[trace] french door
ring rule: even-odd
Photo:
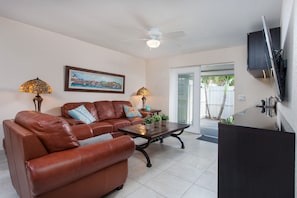
[[[200,74],[201,70],[199,66],[194,66],[192,67],[188,67],[174,68],[170,70],[170,91],[169,108],[169,112],[170,120],[175,122],[189,124],[190,126],[187,131],[195,133],[200,133],[199,129],[200,123]]]

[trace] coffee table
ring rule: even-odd
[[[142,144],[136,145],[136,150],[140,151],[145,157],[147,161],[147,167],[151,167],[152,165],[149,157],[147,153],[144,149],[146,148],[152,143],[160,140],[161,143],[163,143],[163,139],[167,137],[173,137],[177,138],[180,142],[181,144],[181,148],[184,149],[185,147],[183,142],[179,136],[183,133],[184,129],[188,128],[190,125],[186,124],[182,124],[170,122],[165,126],[156,127],[152,130],[148,130],[144,127],[146,126],[142,124],[133,125],[121,128],[119,128],[119,131],[121,131],[132,136],[134,138],[140,137],[145,139],[147,141],[146,142]]]

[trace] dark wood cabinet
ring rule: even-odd
[[[218,168],[218,198],[294,198],[295,157],[295,134],[290,127],[284,127],[283,123],[280,127],[276,127],[276,118],[266,116],[260,109],[252,108],[233,116],[231,121],[227,123],[219,123]],[[291,132],[285,132],[286,130]]]
[[[258,32],[249,33],[247,37],[248,37],[248,57],[247,61],[248,67],[247,69],[254,77],[259,78],[263,78],[264,76],[269,77],[269,73],[271,66],[269,59],[268,52],[266,45],[266,43],[263,31],[256,31]],[[270,30],[270,31],[272,39],[272,48],[278,50],[280,49],[280,28],[274,28]]]

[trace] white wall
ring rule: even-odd
[[[131,97],[140,87],[145,86],[145,61],[131,56],[107,49],[58,34],[33,27],[14,21],[3,18],[0,18],[0,69],[1,67],[0,77],[1,81],[0,86],[0,94],[1,98],[0,107],[1,111],[0,116],[1,123],[0,128],[0,138],[2,141],[3,133],[2,120],[14,118],[17,112],[24,110],[33,110],[34,106],[32,100],[35,94],[24,93],[18,92],[18,88],[23,82],[37,77],[49,83],[53,89],[53,94],[49,95],[42,95],[44,100],[42,106],[42,112],[58,115],[60,112],[60,106],[67,102],[74,101],[118,100],[131,100],[136,105],[141,105],[137,98]],[[125,90],[125,94],[80,92],[64,92],[64,65],[75,66],[95,70],[125,75],[126,83]],[[2,144],[0,144],[0,149],[2,149]]]
[[[234,47],[194,53],[160,59],[149,61],[146,71],[147,87],[152,92],[152,96],[148,97],[148,103],[150,103],[153,108],[160,108],[166,113],[168,113],[169,94],[169,69],[175,67],[179,67],[195,65],[202,65],[222,63],[234,63],[235,67],[235,112],[239,112],[246,108],[259,104],[261,99],[274,95],[275,95],[272,85],[273,84],[270,80],[260,79],[256,79],[247,72],[247,45]],[[246,101],[240,101],[236,99],[240,94],[246,97]]]

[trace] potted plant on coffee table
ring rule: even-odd
[[[162,119],[160,115],[153,115],[154,122],[156,127],[160,127],[161,125],[161,123]]]
[[[149,130],[153,130],[154,128],[154,118],[150,116],[146,116],[148,117],[145,117],[143,123],[144,121],[145,127],[148,131]]]
[[[164,114],[162,114],[161,117],[162,122],[162,126],[167,126],[169,118],[169,116]]]

